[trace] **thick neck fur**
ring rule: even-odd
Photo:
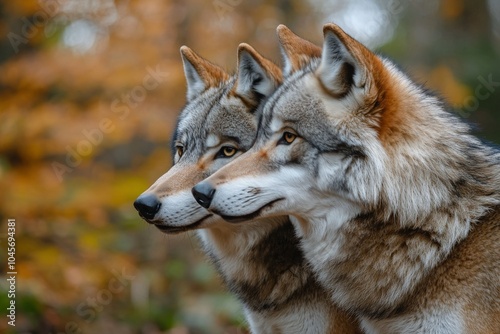
[[[221,224],[198,232],[205,249],[228,287],[244,304],[246,316],[253,333],[273,334],[278,333],[299,333],[304,334],[331,333],[354,334],[360,332],[357,320],[333,304],[327,292],[320,286],[306,262],[293,226],[288,217],[280,217],[251,221],[234,225],[230,223]]]
[[[452,115],[443,110],[440,101],[424,93],[396,70],[391,68],[392,78],[387,78],[387,82],[397,82],[385,96],[398,96],[400,114],[380,115],[384,129],[378,129],[383,150],[384,170],[377,202],[359,207],[359,212],[350,216],[343,208],[329,206],[331,212],[322,216],[295,218],[295,225],[301,227],[304,234],[302,243],[306,256],[325,287],[330,287],[333,300],[343,307],[369,318],[381,318],[397,314],[412,293],[436,267],[443,263],[457,245],[468,236],[471,229],[482,223],[483,218],[500,204],[500,156],[499,152],[483,144],[469,133],[468,127]],[[347,217],[341,222],[337,221],[339,217]],[[319,226],[326,230],[318,231]]]
[[[338,216],[349,217],[334,210],[328,215],[308,220],[302,243],[306,256],[325,287],[330,287],[333,300],[346,309],[370,318],[386,317],[395,314],[405,303],[414,290],[425,280],[426,276],[446,259],[454,247],[467,237],[472,226],[482,223],[482,217],[491,212],[500,201],[498,191],[499,187],[494,180],[487,177],[499,173],[498,167],[493,165],[498,158],[492,155],[486,156],[472,149],[462,164],[470,165],[473,160],[477,164],[462,175],[464,179],[450,183],[446,195],[441,203],[436,203],[434,208],[413,220],[402,220],[397,214],[387,218],[382,214],[385,208],[362,213],[343,222],[336,221]],[[306,226],[297,218],[298,225]]]
[[[472,221],[483,216],[488,208],[498,203],[500,184],[498,178],[500,156],[499,152],[485,145],[469,133],[469,127],[453,115],[443,109],[443,103],[433,96],[428,95],[397,70],[388,62],[384,62],[387,85],[379,85],[380,94],[386,100],[384,108],[391,106],[388,111],[382,111],[378,133],[385,155],[384,170],[379,201],[372,211],[377,212],[380,220],[387,221],[393,219],[403,226],[413,228],[427,225],[430,218],[440,210],[446,208],[461,221]],[[450,222],[456,218],[450,217]]]
[[[273,310],[278,309],[296,294],[301,292],[312,276],[306,265],[303,255],[298,246],[299,241],[287,216],[279,218],[253,221],[233,225],[229,223],[223,223],[209,229],[199,231],[199,235],[207,252],[227,285],[250,310],[257,311]]]

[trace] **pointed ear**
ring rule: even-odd
[[[238,48],[238,68],[237,81],[234,90],[236,94],[242,97],[249,102],[258,103],[262,97],[267,97],[282,83],[282,73],[278,66],[271,61],[263,57],[249,45],[245,43],[241,43]]]
[[[346,94],[354,87],[370,89],[373,78],[371,75],[373,66],[376,56],[363,45],[345,33],[341,28],[334,24],[326,24],[323,29],[324,35],[324,41],[321,62],[316,74],[325,89],[334,97],[340,97]]]
[[[312,58],[321,58],[321,48],[314,44],[306,40],[301,38],[295,34],[288,28],[282,24],[277,27],[277,33],[283,58],[284,65],[283,74],[287,76],[300,69],[310,62]]]
[[[187,83],[187,100],[189,101],[193,99],[210,87],[215,87],[219,85],[223,82],[229,79],[229,75],[221,68],[213,64],[199,56],[196,53],[186,46],[182,46],[180,49],[181,56],[183,63],[184,71]]]

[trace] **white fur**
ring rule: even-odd
[[[318,304],[316,301],[312,303],[293,304],[288,308],[278,313],[274,316],[263,319],[260,314],[245,310],[246,317],[252,333],[259,334],[273,334],[277,332],[291,334],[316,334],[325,333],[325,329],[329,327],[329,320],[328,306],[325,304]]]
[[[177,192],[169,196],[166,196],[160,199],[162,204],[159,211],[155,217],[155,220],[164,222],[169,226],[184,226],[197,221],[210,214],[207,210],[197,204],[193,199],[190,189],[185,189],[187,190]]]
[[[270,126],[271,131],[275,133],[279,131],[283,128],[283,123],[280,119],[276,118],[273,118],[271,123]]]
[[[305,81],[304,85],[305,85],[307,91],[313,92],[319,96],[323,101],[325,105],[325,109],[327,109],[332,119],[340,118],[349,112],[347,105],[343,100],[333,99],[329,96],[324,91],[320,86],[318,79],[314,75],[309,75],[303,80]]]
[[[271,173],[257,177],[247,176],[235,179],[230,183],[221,184],[218,188],[214,196],[210,210],[226,216],[239,216],[253,213],[270,202],[282,197],[286,197],[286,206],[300,205],[313,206],[312,204],[304,200],[301,185],[306,186],[305,184],[293,185],[290,181],[294,175],[302,174],[300,170],[296,168],[283,168],[283,173]],[[281,202],[277,202],[273,207],[273,212],[277,210],[276,214],[286,214],[283,210]],[[259,195],[253,195],[254,189],[260,189]]]
[[[219,145],[221,141],[217,136],[213,134],[209,134],[206,139],[205,144],[207,148],[212,148]]]

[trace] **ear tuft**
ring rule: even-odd
[[[310,62],[312,58],[321,58],[321,48],[314,44],[296,35],[288,28],[285,25],[281,24],[277,28],[277,33],[280,44],[281,51],[283,56],[284,68],[283,70],[285,77],[300,69]]]
[[[247,101],[257,103],[263,97],[267,97],[281,84],[282,78],[281,70],[271,61],[263,57],[254,49],[250,45],[243,43],[238,46],[238,78],[234,89],[236,94],[246,99]]]
[[[186,46],[182,46],[180,49],[181,56],[183,63],[184,71],[187,83],[187,100],[190,101],[197,97],[207,89],[211,87],[215,87],[219,85],[223,82],[229,79],[229,75],[224,70],[218,66],[213,64],[196,54],[193,50]]]

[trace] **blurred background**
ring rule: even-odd
[[[134,199],[171,166],[169,142],[177,115],[185,102],[185,83],[179,53],[180,45],[188,45],[204,57],[233,72],[236,61],[236,48],[240,42],[248,42],[264,55],[280,63],[280,57],[275,32],[276,25],[283,23],[300,35],[320,45],[322,24],[333,21],[373,49],[393,59],[415,79],[441,94],[461,117],[477,126],[477,132],[488,141],[500,143],[500,1],[447,0],[437,1],[411,0],[291,0],[258,1],[238,0],[25,0],[0,2],[0,252],[1,277],[0,284],[0,333],[247,333],[240,304],[226,292],[212,266],[203,255],[194,233],[168,237],[139,219],[132,205]],[[7,326],[6,309],[9,304],[7,274],[7,221],[16,219],[16,327]]]

